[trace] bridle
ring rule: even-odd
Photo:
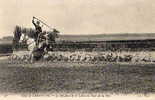
[[[28,41],[29,36],[27,39],[26,36],[28,35],[24,34],[23,39],[21,42],[23,43]],[[33,41],[28,44],[28,42],[27,45],[32,45],[30,44],[35,43]]]

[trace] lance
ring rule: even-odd
[[[35,17],[32,18],[36,19],[40,22],[46,26],[50,29],[52,30],[55,29],[51,27],[41,20]]]

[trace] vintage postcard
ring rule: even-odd
[[[122,99],[151,100],[155,97],[155,0],[76,0],[1,0],[0,3],[0,76],[0,94],[3,99],[16,99],[18,97],[23,97],[19,100],[25,99],[40,98],[44,97],[48,99],[53,98],[65,99],[65,97],[72,99],[78,97],[84,97],[88,99],[94,97],[94,99],[102,98],[106,98],[110,100]]]

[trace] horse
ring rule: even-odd
[[[28,51],[29,51],[30,61],[32,64],[34,61],[34,54],[37,50],[36,42],[34,38],[32,38],[27,35],[23,33],[22,33],[20,38],[19,43],[26,43]]]
[[[14,41],[17,43],[15,44],[26,43],[28,51],[29,51],[30,58],[31,62],[34,62],[35,59],[33,58],[41,59],[39,58],[41,57],[45,54],[45,50],[47,53],[47,49],[49,46],[51,41],[54,42],[55,42],[55,38],[59,38],[59,34],[60,32],[55,29],[52,30],[54,31],[47,32],[45,31],[38,36],[42,36],[37,38],[39,39],[36,39],[39,41],[35,41],[34,35],[32,34],[35,34],[35,31],[31,29],[22,28],[18,26],[16,26],[14,33]],[[43,36],[45,40],[40,40],[43,39]],[[37,57],[38,55],[38,58]]]

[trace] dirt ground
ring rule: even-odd
[[[110,93],[121,93],[126,94],[135,93],[139,94],[151,93],[155,93],[155,64],[140,64],[136,65],[120,64],[88,64],[66,63],[43,63],[39,62],[34,64],[12,64],[7,61],[1,60],[0,61],[0,92],[3,93],[55,93],[59,93],[63,92],[70,93],[76,92],[83,93],[96,93],[100,92],[101,93],[105,92]]]

